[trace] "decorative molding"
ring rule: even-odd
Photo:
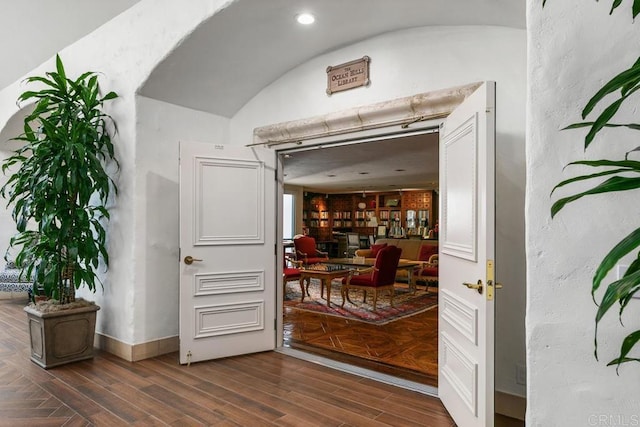
[[[441,334],[442,353],[440,371],[451,387],[465,404],[474,416],[478,416],[478,363],[468,358],[464,353],[446,333]]]
[[[458,331],[474,345],[478,345],[478,309],[445,288],[440,291],[441,297],[440,309],[442,313],[442,319]]]
[[[442,252],[446,254],[475,262],[477,258],[477,237],[478,217],[477,206],[478,178],[477,173],[478,141],[477,128],[478,120],[477,113],[475,113],[457,128],[443,137],[443,180],[441,184],[443,225],[440,229]],[[450,156],[454,156],[458,160],[452,166],[449,161]],[[466,165],[460,164],[460,160],[466,161]],[[448,230],[456,230],[455,236]]]
[[[227,272],[195,274],[194,279],[194,296],[199,296],[234,293],[251,292],[263,291],[265,289],[264,282],[264,270],[258,271]]]
[[[194,191],[197,196],[193,199],[198,203],[193,207],[194,223],[193,235],[194,246],[246,244],[260,244],[264,243],[264,165],[262,161],[221,159],[197,156],[194,159]],[[224,217],[212,217],[204,213],[213,211],[207,208],[207,203],[216,204],[222,201],[229,203],[230,184],[241,180],[244,191],[241,198],[229,205]],[[212,187],[203,185],[208,181],[204,175],[211,171],[222,185]],[[242,203],[247,205],[244,209]]]
[[[318,116],[256,128],[254,132],[254,141],[252,145],[264,145],[271,146],[349,133],[446,117],[461,103],[483,84],[478,82],[465,85],[423,93],[412,96],[373,104]]]
[[[245,302],[227,304],[200,306],[195,307],[195,339],[254,331],[264,330],[264,301],[247,301]]]

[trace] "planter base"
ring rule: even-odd
[[[31,346],[31,361],[46,369],[68,363],[92,358],[95,331],[96,315],[100,307],[96,305],[47,313],[41,313],[30,306],[23,309],[27,312]]]

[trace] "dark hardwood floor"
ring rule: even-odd
[[[438,312],[437,308],[383,325],[375,325],[328,315],[286,308],[284,315],[284,333],[285,345],[329,358],[427,385],[437,387],[438,361],[437,335],[438,331]],[[430,292],[437,292],[437,288],[430,288]],[[420,287],[418,292],[425,292],[424,287]]]
[[[316,355],[419,383],[437,387],[438,359],[437,333],[438,329],[438,308],[384,325],[378,326],[337,317],[285,308],[284,319],[284,331],[285,345]],[[495,423],[496,427],[524,427],[524,421],[496,414]],[[437,288],[430,288],[429,292],[437,292]],[[421,286],[419,292],[425,292]],[[289,286],[297,286],[294,282]]]
[[[127,425],[144,426],[166,425],[183,426],[202,425],[225,426],[423,426],[450,427],[455,425],[438,399],[337,371],[274,352],[268,352],[195,364],[188,367],[178,365],[177,353],[132,363],[100,351],[94,359],[47,370],[40,368],[28,359],[28,335],[26,317],[22,310],[25,298],[0,300],[0,426],[123,426]]]

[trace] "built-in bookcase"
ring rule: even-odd
[[[385,226],[388,233],[394,227],[402,227],[406,232],[411,229],[407,225],[415,224],[414,233],[421,227],[432,228],[437,220],[437,194],[432,190],[421,191],[385,192],[349,194],[323,194],[306,192],[304,199],[302,217],[308,233],[320,241],[333,241],[334,232],[355,232],[366,235],[377,235],[379,226]]]

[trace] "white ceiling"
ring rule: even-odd
[[[0,89],[16,81],[69,45],[83,37],[125,10],[136,4],[138,0],[0,0],[0,26],[3,34],[12,36],[0,38],[0,51],[3,57],[2,66],[0,70]]]
[[[201,26],[156,68],[140,92],[148,97],[230,118],[262,89],[293,68],[323,53],[384,33],[419,26],[435,26],[486,25],[525,28],[525,0],[238,0]],[[337,148],[328,148],[296,153],[285,161],[285,183],[320,192],[341,192],[403,189],[408,188],[437,188],[438,174],[438,153],[437,134],[394,141]],[[314,13],[317,22],[310,26],[300,26],[293,18],[302,11]]]
[[[291,69],[323,53],[387,32],[420,26],[492,25],[525,28],[525,0],[237,0],[203,24],[156,68],[141,91],[144,96],[231,118],[240,108],[263,88]],[[312,12],[316,17],[316,23],[310,26],[300,26],[293,18],[302,11]]]
[[[308,190],[323,193],[406,190],[411,188],[438,189],[438,133],[393,138],[373,143],[347,145],[293,152],[283,159],[284,167],[285,183],[304,187]]]
[[[491,25],[525,28],[525,0],[254,0],[241,0],[235,2],[201,26],[155,69],[141,92],[145,96],[227,117],[231,117],[262,89],[291,69],[323,53],[384,33],[413,27],[433,25]],[[438,154],[437,133],[427,136],[406,138],[401,140],[299,152],[284,161],[285,183],[302,186],[311,191],[328,192],[341,192],[403,189],[408,188],[437,188],[438,174]],[[293,18],[302,11],[311,12],[316,16],[316,23],[307,27],[297,24]]]
[[[140,92],[147,97],[227,117],[231,117],[262,89],[293,68],[321,54],[383,33],[419,26],[489,25],[525,28],[525,0],[236,0],[201,26],[156,68]],[[363,145],[298,153],[286,161],[286,182],[329,192],[416,187],[430,188],[437,179],[437,144],[433,143],[435,134],[418,139]],[[140,0],[15,0],[1,9],[0,24],[4,34],[15,34],[21,36],[0,41],[0,47],[4,57],[3,66],[0,70],[0,88],[16,80],[69,44],[87,34]],[[303,11],[313,12],[317,19],[314,25],[306,27],[295,23],[294,16]]]

